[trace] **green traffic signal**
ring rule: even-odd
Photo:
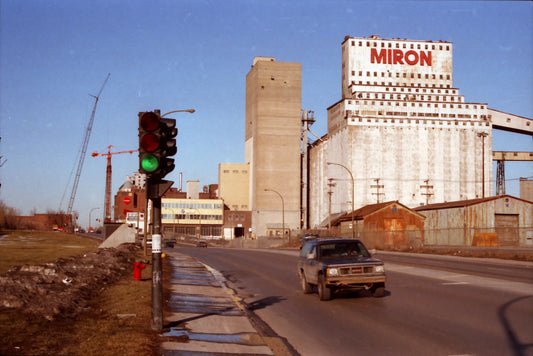
[[[153,154],[150,154],[143,156],[141,160],[141,168],[147,172],[153,172],[158,169],[159,165],[159,161],[156,156],[152,155]]]

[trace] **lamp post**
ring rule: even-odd
[[[284,240],[285,234],[285,230],[284,213],[284,200],[281,194],[278,192],[272,189],[264,189],[264,191],[270,191],[275,193],[280,197],[282,204],[282,237]]]
[[[162,181],[163,183],[159,184],[157,197],[151,197],[152,205],[152,218],[151,220],[153,225],[152,238],[152,330],[163,330],[163,313],[162,272],[161,229],[162,225],[161,218],[161,197],[173,182],[169,181]],[[179,112],[185,112],[194,113],[195,109],[187,109],[185,110],[177,110],[165,113],[166,114],[159,116],[162,118],[169,114]]]
[[[92,211],[97,210],[95,209],[99,209],[97,206],[96,208],[92,208],[90,211],[89,216],[89,225],[88,230],[90,229],[91,225],[91,217]]]
[[[355,238],[355,234],[354,215],[354,205],[355,189],[354,180],[352,172],[345,166],[341,164],[337,163],[327,162],[327,165],[336,165],[341,167],[345,169],[349,174],[351,178],[352,186],[352,210],[351,214],[352,228],[352,238],[356,239]]]

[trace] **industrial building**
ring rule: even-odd
[[[425,224],[424,245],[484,246],[533,246],[533,202],[506,195],[436,204],[418,207],[413,209],[426,217]]]
[[[346,37],[342,43],[341,84],[341,98],[327,109],[327,133],[308,145],[309,126],[314,122],[313,112],[301,109],[302,76],[300,63],[280,62],[271,57],[256,57],[246,79],[245,142],[245,163],[223,163],[219,165],[218,189],[209,189],[209,198],[220,201],[212,210],[199,212],[199,206],[173,208],[176,199],[197,199],[193,185],[185,193],[172,191],[163,198],[163,223],[166,230],[201,226],[201,235],[256,238],[267,237],[288,238],[292,231],[296,236],[301,230],[323,229],[325,221],[342,216],[337,222],[343,236],[353,236],[353,229],[358,228],[376,246],[397,247],[440,243],[440,238],[436,238],[423,227],[424,220],[433,227],[432,218],[424,219],[426,212],[439,209],[440,203],[452,202],[459,207],[462,202],[482,201],[494,195],[492,162],[497,161],[497,195],[505,195],[504,162],[511,160],[533,160],[532,154],[525,152],[492,152],[492,129],[500,129],[533,136],[533,120],[488,108],[487,103],[468,102],[453,84],[453,44],[445,41],[420,41],[400,39],[382,39],[375,35],[367,38]],[[411,226],[399,239],[399,216]],[[526,179],[521,184],[521,192],[531,192],[531,181]],[[374,226],[372,220],[386,215],[389,223]],[[531,229],[531,221],[518,218],[519,228]],[[524,236],[512,241],[521,245],[528,239]],[[465,236],[462,243],[474,243],[473,237]],[[361,215],[357,220],[350,219],[351,211]],[[513,205],[519,210],[529,205],[521,203]],[[397,236],[391,240],[383,240],[383,236]],[[519,216],[531,216],[524,210]],[[423,210],[416,209],[425,206],[434,208]],[[498,223],[500,216],[489,221]]]
[[[457,201],[493,196],[492,173],[492,115],[511,117],[522,125],[526,122],[525,132],[531,134],[530,120],[488,109],[487,103],[468,102],[453,85],[452,58],[453,45],[449,42],[417,41],[398,39],[381,39],[378,35],[366,38],[346,37],[342,44],[342,98],[328,108],[328,133],[311,146],[309,154],[309,227],[316,227],[328,217],[330,205],[332,214],[386,201],[397,200],[410,208],[440,202]]]
[[[249,205],[251,212],[253,236],[267,236],[267,231],[281,237],[287,237],[290,230],[300,229],[301,209],[301,102],[301,63],[279,62],[270,57],[256,57],[246,79],[245,142],[245,163],[249,165]]]

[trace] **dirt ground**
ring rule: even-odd
[[[87,308],[91,299],[107,286],[117,281],[127,273],[131,273],[131,269],[139,248],[131,244],[124,244],[117,248],[101,249],[81,255],[59,259],[55,262],[36,265],[26,265],[14,268],[0,276],[0,311],[5,308],[49,320],[64,318],[72,319]]]

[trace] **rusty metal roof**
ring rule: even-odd
[[[529,201],[507,195],[501,196],[495,196],[483,198],[456,201],[440,203],[425,205],[414,208],[413,210],[418,211],[445,209],[470,206],[491,201],[500,199],[505,198],[510,198],[518,200],[525,202],[530,203]]]
[[[397,205],[407,210],[411,211],[415,214],[425,218],[423,215],[408,207],[400,203],[396,200],[397,201],[392,201],[386,202],[367,205],[358,209],[354,211],[354,220],[361,220],[365,217],[385,208],[393,204]],[[342,221],[347,221],[351,220],[351,212],[347,212],[335,220],[335,224],[332,220],[332,225],[335,225]]]

